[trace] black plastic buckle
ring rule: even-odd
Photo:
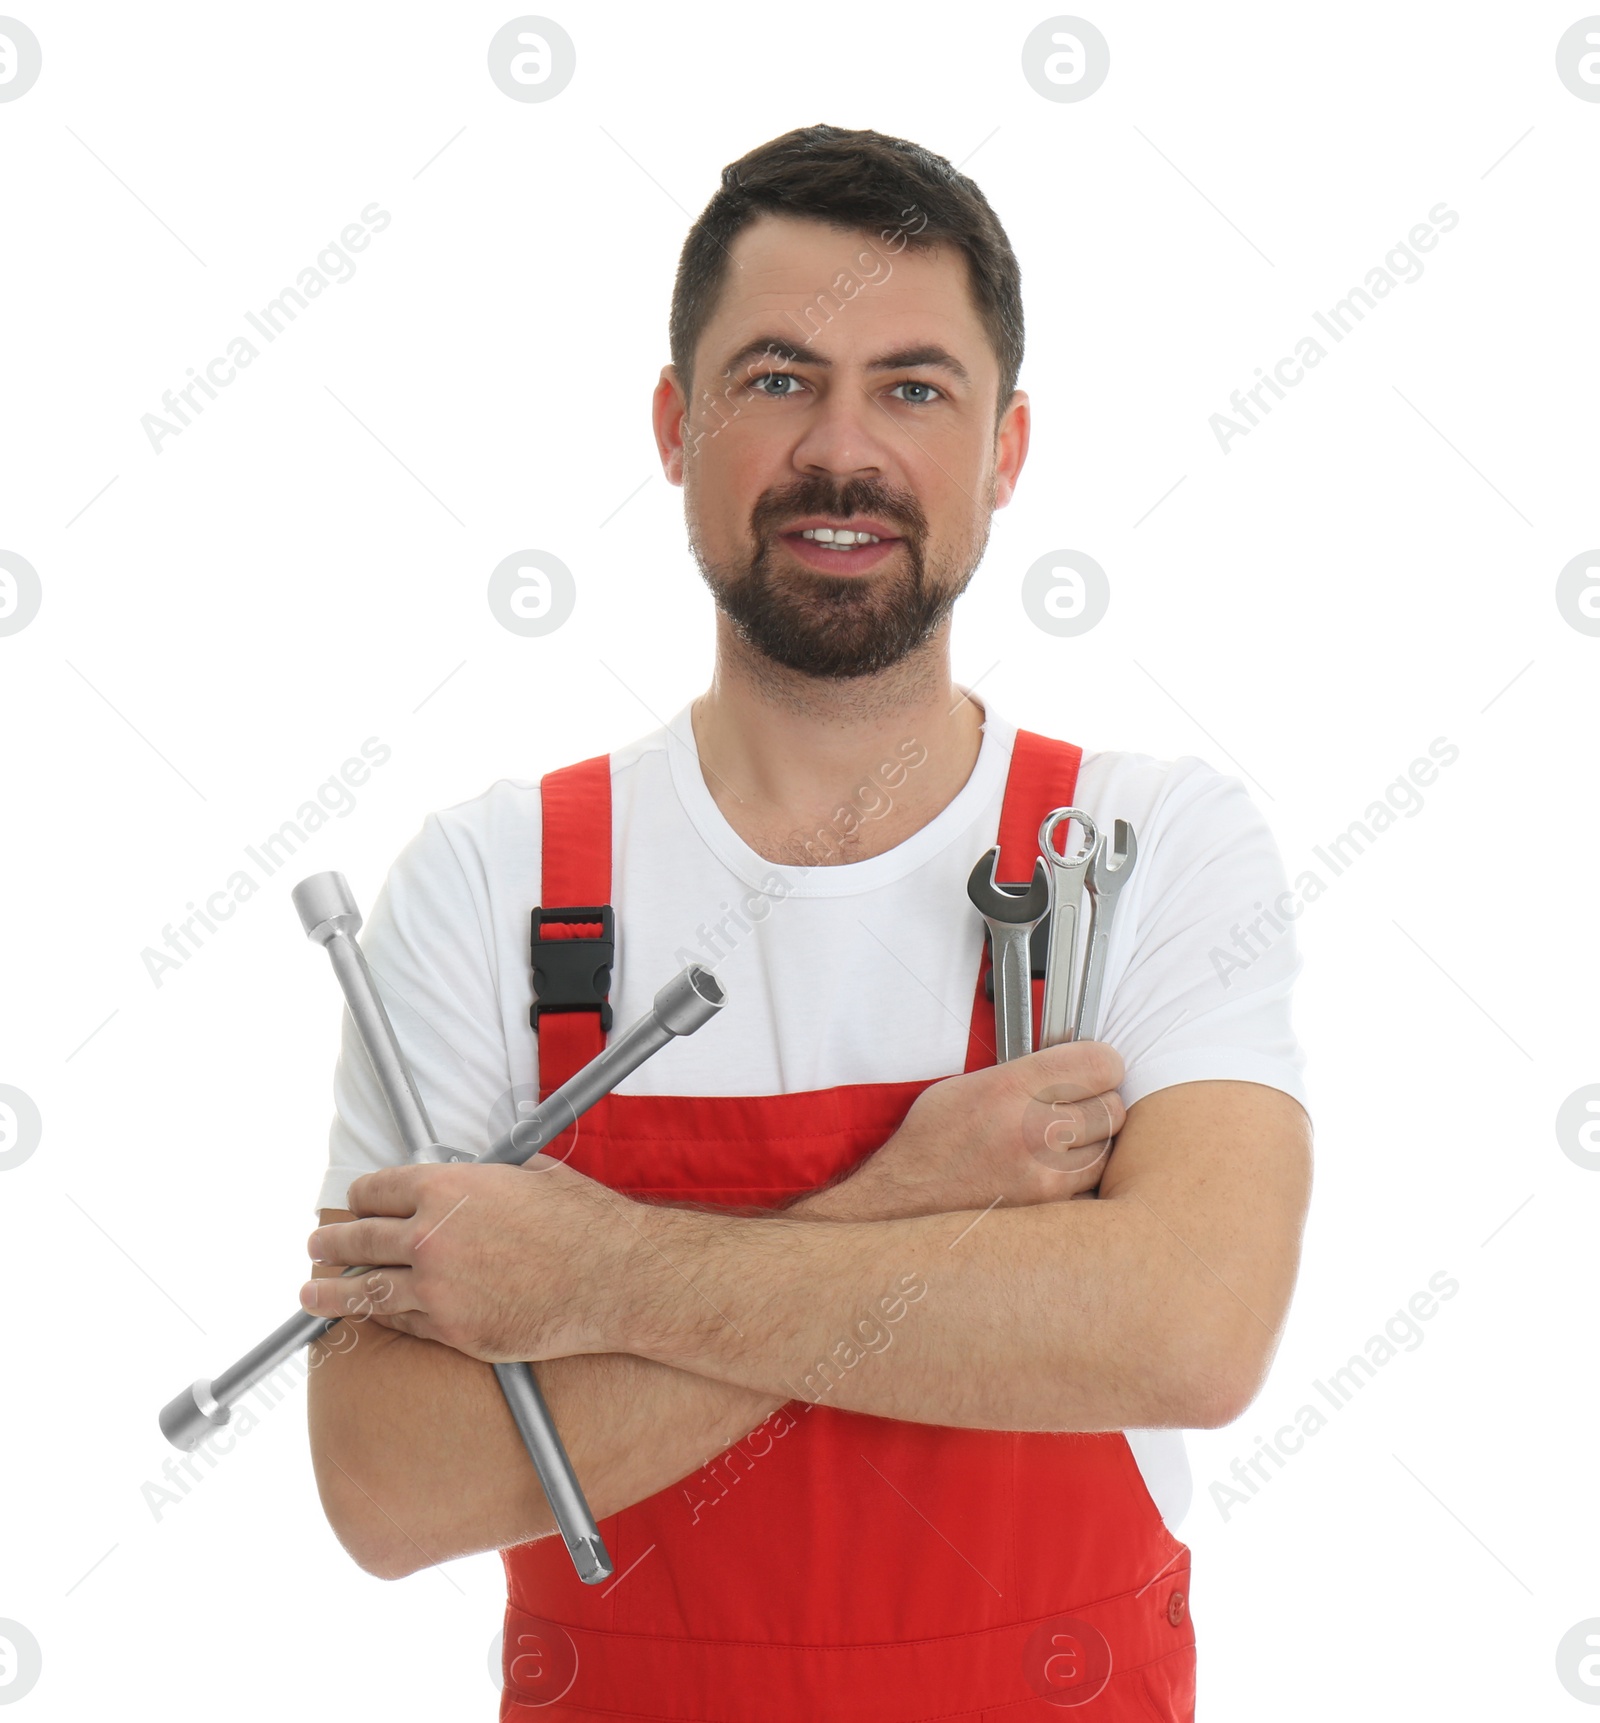
[[[602,1032],[611,1029],[612,1011],[607,1000],[614,957],[614,914],[610,905],[535,908],[532,913],[531,942],[532,977],[535,1000],[530,1009],[530,1025],[537,1031],[541,1012],[598,1009]],[[546,938],[541,930],[549,924],[600,923],[601,934]]]

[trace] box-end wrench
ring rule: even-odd
[[[1135,830],[1127,820],[1116,818],[1109,841],[1102,839],[1091,858],[1087,878],[1092,905],[1087,964],[1082,994],[1075,1019],[1074,1040],[1096,1039],[1107,954],[1117,901],[1137,861],[1137,844]]]
[[[1051,878],[1042,858],[1036,861],[1032,878],[1025,889],[1006,888],[995,879],[1000,850],[994,846],[980,857],[969,876],[967,894],[986,922],[990,938],[995,982],[996,1062],[1004,1062],[1032,1051],[1032,1007],[1030,937],[1034,928],[1051,909]]]
[[[1084,878],[1101,837],[1093,820],[1084,810],[1070,807],[1055,809],[1046,816],[1039,829],[1039,848],[1051,874],[1053,891],[1040,1036],[1041,1047],[1049,1047],[1075,1039],[1075,1020],[1080,993],[1079,974],[1081,964]],[[1084,846],[1080,851],[1065,855],[1055,849],[1054,839],[1057,828],[1075,819],[1083,829]]]

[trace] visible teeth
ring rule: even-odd
[[[863,531],[859,532],[848,529],[835,529],[825,527],[814,529],[804,529],[801,535],[816,542],[837,544],[846,547],[861,543],[876,543],[882,541],[875,535]]]

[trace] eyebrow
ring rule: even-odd
[[[866,362],[866,368],[872,371],[895,370],[913,368],[935,368],[944,370],[964,384],[970,384],[971,379],[967,370],[950,352],[935,343],[916,343],[888,352]],[[723,369],[724,376],[752,359],[764,359],[811,366],[825,370],[831,368],[833,362],[811,349],[777,336],[759,336],[746,343],[728,359]]]

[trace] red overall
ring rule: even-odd
[[[1166,1530],[1123,1435],[972,1430],[896,1420],[795,1400],[698,1472],[599,1522],[616,1574],[596,1587],[580,1583],[559,1535],[502,1551],[508,1582],[501,1723],[547,1718],[725,1723],[1016,1723],[1071,1714],[1092,1723],[1193,1719],[1195,1656],[1188,1606],[1189,1550]],[[907,1081],[763,1096],[610,1096],[585,1116],[568,1164],[628,1195],[722,1206],[771,1207],[859,1163],[891,1136],[925,1082]],[[603,755],[543,778],[543,906],[608,903],[611,859],[610,761]],[[1019,731],[1000,820],[1001,879],[1029,877],[1044,814],[1073,800],[1081,749]],[[546,1095],[603,1047],[597,1011],[549,1013],[540,1019],[539,1080]],[[966,1070],[993,1063],[993,1010],[977,978]]]

